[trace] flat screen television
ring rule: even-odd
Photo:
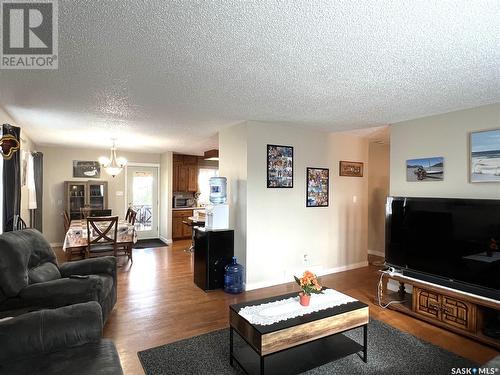
[[[430,198],[388,197],[386,209],[386,245],[385,258],[386,264],[400,270],[405,275],[490,298],[500,301],[500,200]]]

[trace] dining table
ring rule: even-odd
[[[66,253],[68,258],[70,258],[72,251],[88,247],[87,223],[85,219],[77,219],[71,221],[68,231],[66,233],[63,245],[63,249]],[[123,245],[137,242],[137,232],[134,225],[123,219],[118,221],[117,228],[117,245]],[[94,232],[91,227],[91,239],[96,237]],[[104,229],[110,224],[107,222],[102,222]]]

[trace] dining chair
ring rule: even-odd
[[[65,209],[62,214],[63,216],[64,221],[64,225],[65,233],[69,230],[71,222],[69,215]]]
[[[136,218],[137,216],[137,212],[131,209],[130,208],[130,213],[128,218],[128,222],[133,225],[135,225]]]
[[[132,210],[131,206],[130,208],[129,206],[126,212],[125,219],[127,221],[129,221],[130,214]]]
[[[9,231],[15,231],[22,230],[27,228],[27,226],[23,219],[18,215],[14,215],[14,216],[10,218],[7,222],[6,227]]]
[[[117,238],[118,216],[114,216],[110,217],[91,217],[87,218],[87,235],[88,241],[86,254],[88,259],[93,254],[97,254],[96,256],[102,255],[104,253],[112,252],[115,257],[117,254]]]
[[[90,216],[91,212],[91,208],[87,206],[80,208],[80,215],[81,219],[86,219]]]

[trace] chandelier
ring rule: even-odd
[[[102,168],[104,168],[107,173],[113,177],[119,174],[123,169],[127,162],[126,158],[117,158],[116,151],[115,141],[113,138],[113,142],[110,154],[110,158],[104,157],[99,157],[99,162]]]

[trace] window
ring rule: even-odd
[[[198,175],[198,190],[200,193],[198,200],[198,205],[206,205],[210,203],[209,198],[210,194],[209,181],[210,178],[219,176],[219,172],[218,169],[212,168],[200,168]]]

